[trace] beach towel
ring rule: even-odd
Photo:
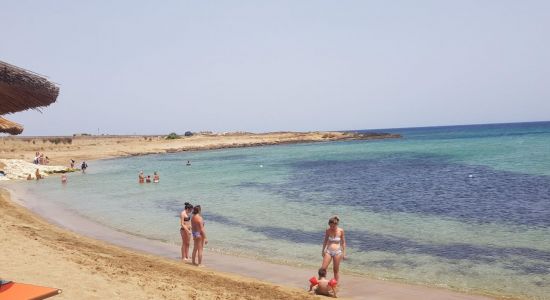
[[[62,292],[61,290],[53,288],[20,283],[12,282],[10,281],[0,280],[0,300],[39,300],[48,298],[56,295]]]

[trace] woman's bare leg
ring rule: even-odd
[[[198,264],[199,266],[202,265],[202,260],[204,244],[204,238],[202,237],[201,236],[200,240],[198,252]]]
[[[183,246],[183,256],[185,260],[189,260],[189,244],[191,244],[191,235],[189,234],[185,234],[185,240]]]
[[[200,245],[199,246],[200,240],[202,238],[194,238],[193,250],[192,255],[192,262],[195,266],[196,264],[196,259],[197,253],[199,249]]]
[[[332,257],[327,253],[325,253],[324,257],[323,255],[323,260],[321,268],[326,270],[328,267],[331,261]]]
[[[180,229],[181,241],[181,259],[184,260],[186,258],[185,253],[185,231],[184,231]],[[187,248],[189,248],[189,241],[187,241]]]
[[[339,281],[339,266],[342,259],[342,254],[335,256],[333,262],[333,266],[334,278],[337,280],[335,281]]]

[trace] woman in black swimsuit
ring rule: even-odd
[[[189,250],[191,238],[191,217],[190,215],[193,209],[193,205],[187,202],[185,202],[184,210],[180,213],[180,234],[182,238],[182,245],[181,249],[182,259],[186,261],[189,260]]]

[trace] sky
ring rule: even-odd
[[[60,94],[56,102],[38,112],[34,110],[12,114],[6,117],[25,126],[23,135],[122,134],[164,134],[191,131],[248,131],[253,132],[343,130],[538,121],[550,121],[550,1],[465,0],[447,1],[340,1],[308,0],[246,1],[0,1],[0,60],[43,74],[60,86]]]

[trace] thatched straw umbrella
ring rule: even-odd
[[[4,118],[0,117],[0,132],[3,132],[15,135],[22,133],[23,129],[21,125],[14,122],[8,120]]]
[[[9,64],[4,62],[0,61],[0,115],[31,109],[48,106],[56,100],[59,93],[59,88],[42,76],[37,74]],[[0,121],[0,132],[6,132],[12,134],[18,134],[22,132],[22,126],[2,118]]]

